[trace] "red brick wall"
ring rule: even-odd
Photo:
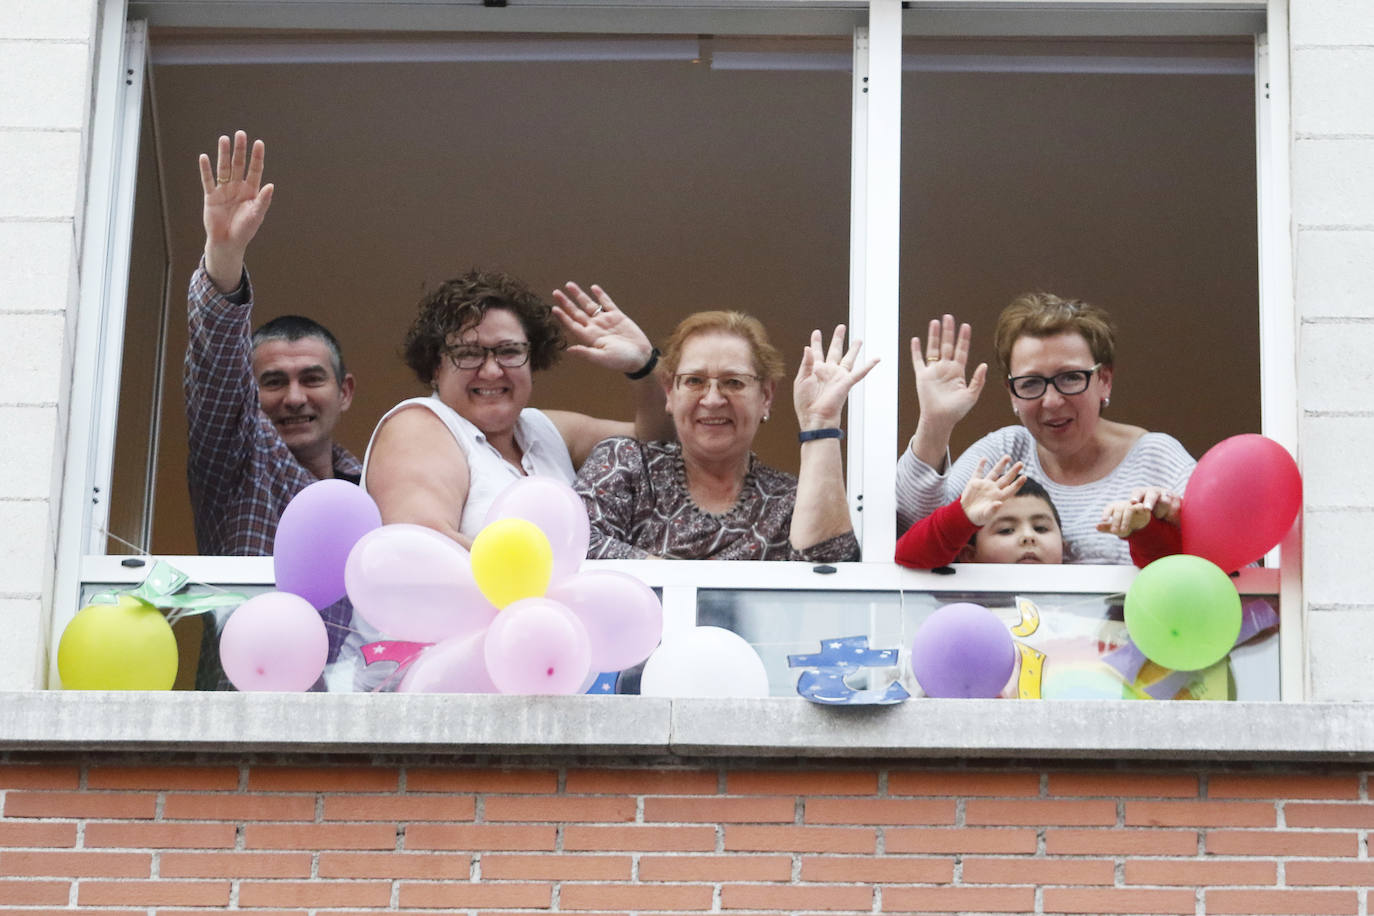
[[[298,916],[453,911],[479,914],[652,912],[950,913],[1365,914],[1374,910],[1374,866],[1366,842],[1374,817],[1366,772],[1305,766],[1189,767],[1141,764],[1089,768],[1052,764],[792,764],[776,762],[451,761],[440,758],[224,758],[91,754],[79,758],[20,754],[0,762],[0,915],[67,913],[179,916],[225,909]]]

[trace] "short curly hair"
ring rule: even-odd
[[[561,328],[548,305],[524,283],[503,272],[474,269],[460,276],[446,281],[422,297],[418,305],[418,312],[406,335],[403,347],[404,360],[423,384],[431,385],[452,335],[469,330],[479,324],[490,309],[510,310],[520,322],[530,342],[530,366],[535,372],[554,366],[566,343]]]
[[[734,335],[748,342],[757,374],[766,379],[777,380],[785,374],[783,360],[777,349],[770,343],[764,325],[756,318],[743,312],[718,310],[693,313],[679,323],[664,346],[657,374],[665,384],[671,383],[679,365],[683,348],[690,337],[705,333],[721,333]]]
[[[1094,360],[1106,367],[1114,366],[1115,326],[1107,311],[1080,300],[1063,298],[1047,292],[1030,292],[1016,296],[999,316],[994,335],[994,342],[997,360],[1004,376],[1010,376],[1010,358],[1015,342],[1023,336],[1042,338],[1064,333],[1077,333],[1087,342]]]

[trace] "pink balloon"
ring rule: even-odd
[[[223,628],[219,645],[221,664],[231,683],[240,691],[305,691],[321,677],[327,658],[328,642],[325,625],[318,612],[301,596],[275,590],[250,598],[233,611]]]
[[[358,486],[342,479],[325,479],[311,484],[296,494],[283,512],[275,535],[273,557],[277,590],[298,594],[319,610],[334,603],[345,595],[344,569],[349,552],[362,535],[381,526],[381,517],[375,502]]]
[[[652,590],[638,579],[620,572],[597,570],[577,574],[554,584],[547,590],[546,597],[563,604],[579,618],[586,628],[591,642],[591,666],[597,672],[620,671],[644,661],[658,645],[662,634],[663,617],[661,604]]]
[[[438,642],[448,638],[470,634],[485,629],[497,613],[474,582],[466,549],[433,529],[411,524],[390,524],[363,535],[348,556],[345,568],[346,591],[356,610],[373,626],[393,639],[421,642]]]
[[[552,582],[556,582],[577,572],[588,551],[590,532],[587,512],[581,499],[569,485],[555,478],[532,476],[518,479],[497,495],[486,516],[485,525],[504,518],[522,518],[537,525],[549,540],[553,550]]]
[[[438,693],[494,693],[498,690],[487,673],[483,651],[485,631],[444,640],[425,649],[408,667],[397,692]]]
[[[1258,559],[1283,540],[1296,519],[1302,504],[1302,481],[1297,465],[1284,447],[1262,435],[1246,434],[1226,438],[1204,454],[1191,476],[1185,492],[1180,518],[1183,552],[1207,559],[1229,573]]]
[[[503,609],[487,630],[484,653],[488,675],[503,694],[572,694],[578,692],[591,670],[591,649],[586,629],[578,618],[564,606],[546,598],[528,598],[514,602]]]

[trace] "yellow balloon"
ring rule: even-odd
[[[114,690],[171,690],[178,668],[178,649],[172,629],[159,609],[129,595],[120,595],[118,605],[93,605],[82,608],[66,627],[59,642],[57,662],[64,689]]]
[[[520,599],[543,596],[550,582],[552,572],[553,554],[549,540],[538,526],[526,519],[508,518],[490,523],[476,535],[470,553],[471,566],[474,580],[487,599],[497,608],[503,608]]]

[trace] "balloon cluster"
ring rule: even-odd
[[[1224,658],[1234,646],[1243,622],[1240,596],[1228,573],[1259,559],[1283,540],[1298,516],[1302,500],[1301,475],[1294,460],[1281,445],[1259,434],[1244,434],[1223,440],[1204,454],[1193,471],[1185,491],[1181,511],[1182,554],[1162,558],[1146,566],[1134,580],[1125,598],[1125,622],[1132,641],[1149,660],[1164,668],[1190,671],[1205,668]]]
[[[1240,595],[1228,573],[1259,559],[1284,539],[1301,509],[1301,478],[1295,462],[1283,447],[1264,436],[1249,434],[1230,437],[1211,448],[1198,463],[1185,490],[1180,519],[1182,552],[1153,561],[1137,575],[1125,597],[1124,619],[1130,639],[1143,657],[1161,668],[1191,672],[1209,668],[1227,656],[1242,634],[1243,613]],[[1016,652],[1011,632],[990,610],[962,602],[940,608],[922,623],[912,644],[911,671],[927,696],[948,698],[997,697],[1015,668]],[[1089,685],[1084,679],[1046,682],[1044,696],[1120,696],[1120,680],[1112,684],[1110,675],[1096,670]]]
[[[400,653],[408,662],[397,689],[408,692],[487,692],[565,694],[584,691],[598,672],[620,671],[645,660],[659,642],[663,613],[655,593],[636,578],[613,571],[579,571],[589,543],[588,517],[579,496],[566,484],[549,478],[529,477],[514,482],[495,499],[470,551],[435,530],[412,524],[382,524],[374,503],[357,487],[323,489],[326,480],[305,489],[288,506],[279,527],[274,556],[279,590],[247,601],[230,618],[221,637],[221,660],[228,678],[241,690],[302,690],[314,683],[323,670],[329,645],[318,610],[347,595],[357,615],[389,639],[420,646],[419,653]],[[387,641],[362,647],[395,659]]]

